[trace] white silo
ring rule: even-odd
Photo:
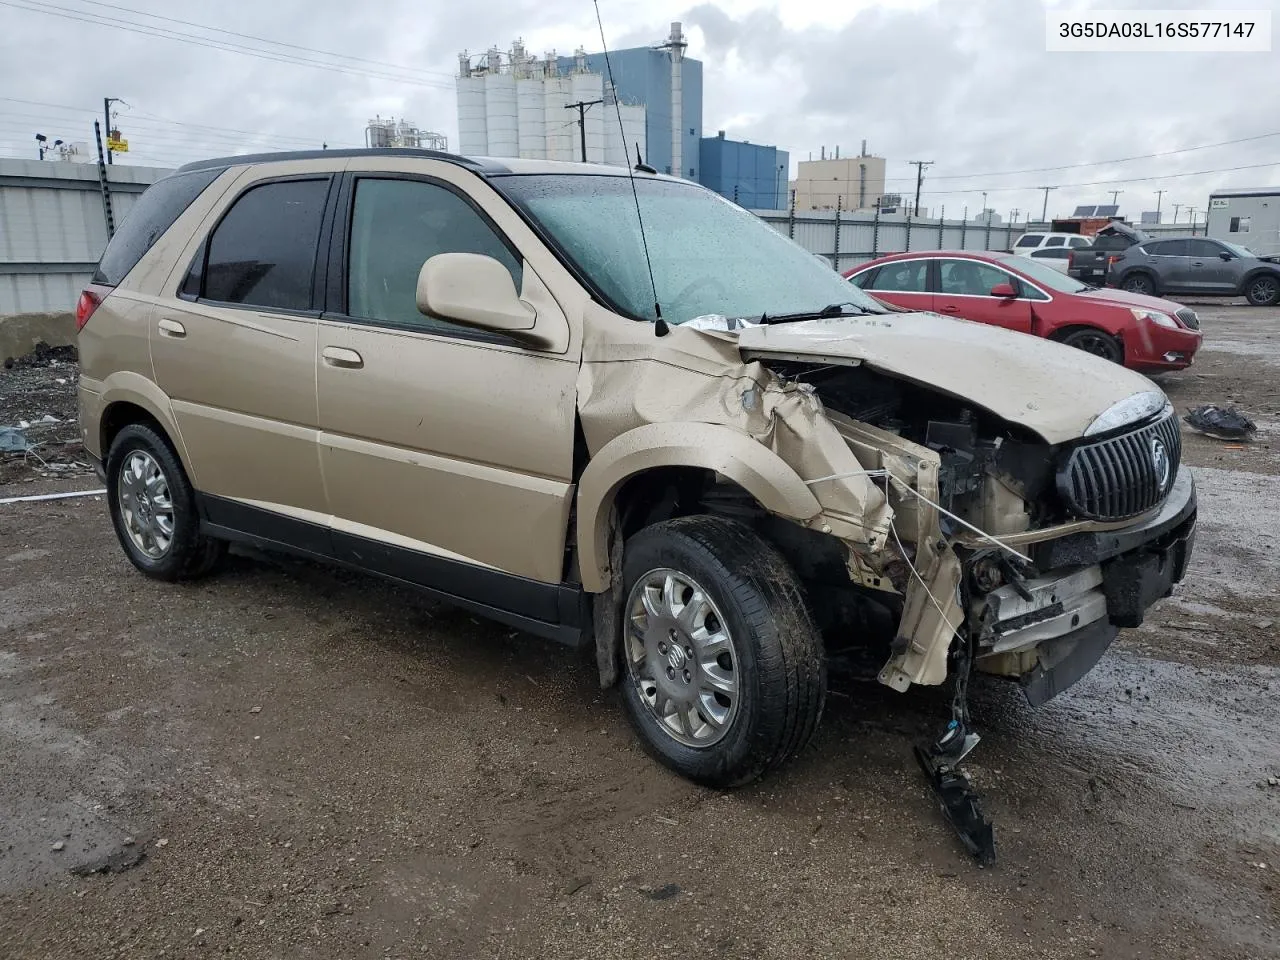
[[[572,95],[572,76],[553,76],[544,81],[546,159],[564,161],[578,159],[578,138],[576,111],[564,108],[575,99]],[[554,58],[548,61],[554,63]]]
[[[637,161],[637,144],[640,156],[648,158],[648,149],[646,135],[646,108],[642,105],[619,104],[616,108],[612,105],[608,105],[604,128],[606,148],[604,162],[608,164],[623,166],[633,166]],[[618,119],[615,109],[621,112],[621,130]]]
[[[582,116],[584,130],[573,129],[576,147],[573,159],[582,160],[582,137],[585,132],[587,162],[603,163],[605,151],[604,126],[605,109],[603,103],[596,103],[586,108]],[[603,99],[603,78],[601,74],[575,72],[570,78],[572,82],[569,102],[580,102],[589,103]],[[580,118],[576,109],[564,111],[575,121]]]
[[[518,120],[516,93],[516,78],[511,72],[499,73],[489,72],[484,79],[487,143],[487,155],[498,157],[519,157]]]
[[[518,140],[520,157],[531,159],[545,159],[547,154],[546,135],[546,112],[544,86],[545,81],[536,78],[536,72],[534,78],[521,78],[516,81],[518,116]]]
[[[456,81],[456,91],[459,131],[459,154],[475,156],[484,156],[489,154],[487,131],[485,77],[481,74],[464,77],[459,77]]]

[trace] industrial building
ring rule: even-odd
[[[886,162],[884,158],[868,155],[865,140],[859,156],[840,158],[838,146],[833,157],[826,157],[824,147],[820,159],[800,161],[797,166],[797,177],[788,184],[794,192],[796,210],[832,210],[838,207],[847,210],[868,210],[880,206],[885,189]]]
[[[1280,187],[1266,188],[1240,188],[1215,190],[1210,194],[1205,232],[1207,236],[1243,246],[1260,256],[1280,256]]]
[[[790,155],[776,147],[726,139],[724,131],[719,131],[716,137],[702,139],[699,153],[700,183],[749,210],[781,210],[787,207],[787,187]]]
[[[637,150],[646,163],[660,171],[698,180],[702,107],[702,63],[684,56],[687,44],[679,23],[672,23],[669,37],[659,45],[609,52],[614,85],[609,86],[604,55],[579,49],[573,56],[558,56],[553,50],[540,58],[529,54],[518,40],[506,54],[492,47],[473,64],[467,51],[459,54],[459,75],[456,82],[459,125],[460,154],[559,160],[582,160],[584,139],[586,161],[623,165],[635,163]],[[620,130],[617,109],[623,114]]]
[[[422,148],[443,151],[448,149],[447,137],[443,134],[419,129],[415,124],[403,119],[397,120],[376,116],[367,123],[365,131],[365,145],[371,148]]]

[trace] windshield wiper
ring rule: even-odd
[[[814,319],[826,319],[844,316],[856,316],[871,315],[876,312],[867,309],[851,301],[846,301],[829,304],[818,310],[805,311],[792,313],[769,315],[761,315],[759,322],[763,324]],[[854,312],[846,313],[844,308],[852,308]]]

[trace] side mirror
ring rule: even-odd
[[[1008,299],[1016,298],[1017,294],[1012,284],[1007,283],[1000,283],[992,287],[989,294],[993,297]]]
[[[426,261],[420,271],[416,291],[417,308],[424,314],[487,330],[512,333],[533,330],[537,311],[520,300],[509,270],[491,256],[456,252],[435,255]]]
[[[1235,258],[1230,252],[1224,250],[1219,252],[1219,258],[1224,261],[1229,261]]]

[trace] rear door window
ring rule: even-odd
[[[1188,256],[1187,240],[1165,240],[1144,244],[1143,248],[1149,255],[1166,257],[1173,256]]]
[[[1047,238],[1045,245],[1047,247],[1060,247],[1064,245],[1066,238],[1059,236],[1051,236]]]
[[[93,283],[114,286],[120,284],[142,257],[201,193],[222,173],[222,168],[175,174],[158,181],[146,189],[120,224],[105,250],[92,279]]]
[[[1069,250],[1064,247],[1059,247],[1055,248],[1047,248],[1035,251],[1030,255],[1034,258],[1041,259],[1067,259],[1069,255]]]
[[[1090,246],[1090,241],[1083,237],[1070,237],[1068,243],[1071,248],[1082,248]]]
[[[318,242],[330,178],[275,181],[253,187],[238,198],[213,231],[208,241],[201,296],[208,300],[264,308],[297,311],[312,310],[312,289]]]
[[[928,292],[927,281],[928,260],[916,260],[903,262],[890,262],[880,267],[873,285],[867,288],[873,291],[923,293]]]

